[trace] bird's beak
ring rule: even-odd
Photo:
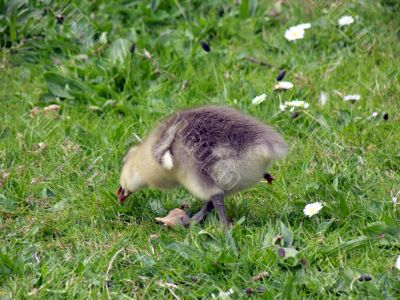
[[[121,187],[119,187],[116,192],[116,194],[120,203],[122,203],[128,198],[131,193],[130,192],[126,190]]]

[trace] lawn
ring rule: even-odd
[[[313,299],[400,299],[400,269],[396,268],[396,260],[400,253],[400,50],[400,5],[396,0],[322,1],[178,1],[104,1],[0,0],[0,298],[79,299],[97,298],[170,299],[250,298]],[[121,206],[115,196],[124,152],[147,134],[158,121],[173,111],[205,104],[227,105],[247,113],[272,126],[283,135],[290,147],[287,157],[269,170],[276,179],[271,186],[262,181],[253,188],[226,199],[227,213],[234,225],[225,233],[213,211],[203,224],[168,229],[154,220],[176,207],[186,206],[189,213],[195,213],[202,204],[182,189],[169,192],[147,189],[132,196]],[[305,37],[290,41],[284,36],[289,27],[310,22],[311,28],[300,30]],[[274,91],[280,70],[287,70],[283,80],[293,83],[293,89]],[[308,218],[303,211],[305,205],[321,202],[324,208],[317,214]],[[281,109],[286,101],[305,100],[310,106]],[[351,16],[353,21],[339,27],[341,16]],[[266,94],[264,102],[253,104],[252,99]],[[360,100],[344,101],[345,95],[354,95]]]

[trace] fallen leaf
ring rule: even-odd
[[[47,114],[51,114],[56,112],[60,110],[61,107],[59,105],[53,104],[48,106],[47,106],[42,109],[39,107],[35,107],[30,110],[28,114],[31,118],[32,118],[40,114],[40,113]]]
[[[270,275],[268,272],[264,271],[260,273],[252,277],[251,276],[251,280],[255,281],[259,281],[265,278],[267,279],[271,276]]]
[[[152,59],[152,54],[151,56],[150,52],[145,49],[143,51],[143,56],[147,59]]]
[[[32,178],[31,183],[32,184],[34,185],[42,183],[47,182],[47,179],[41,176],[37,177]]]
[[[80,149],[80,145],[75,143],[68,138],[66,138],[63,142],[61,146],[65,152],[78,152]]]
[[[39,144],[37,145],[39,150],[41,151],[45,149],[47,145],[43,142],[39,142],[41,143],[37,143]]]
[[[29,112],[29,116],[32,118],[39,114],[41,111],[39,107],[36,107],[32,108]]]
[[[61,107],[59,105],[54,104],[44,107],[43,111],[45,114],[56,111],[60,110]]]
[[[41,153],[45,150],[47,146],[44,142],[41,142],[37,144],[32,146],[31,154],[32,153]]]
[[[28,294],[28,296],[34,296],[38,294],[39,289],[35,288],[33,288]]]
[[[160,235],[158,234],[150,234],[149,239],[152,240],[160,237]]]
[[[0,171],[0,178],[3,179],[7,179],[10,175],[11,174],[5,171]]]
[[[160,218],[158,217],[154,219],[160,222],[162,222],[165,226],[169,227],[173,227],[177,225],[181,225],[185,226],[189,224],[189,217],[186,213],[186,212],[181,209],[177,208],[176,208],[169,212],[169,213],[166,217]]]
[[[161,287],[169,288],[173,289],[178,288],[178,286],[172,283],[161,281],[157,282],[157,284]]]

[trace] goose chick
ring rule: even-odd
[[[125,156],[120,179],[120,187],[117,192],[119,200],[123,202],[130,194],[146,187],[153,187],[164,190],[182,186],[195,196],[206,202],[199,212],[192,217],[193,221],[200,222],[211,209],[215,208],[222,223],[228,224],[224,204],[224,197],[248,188],[256,184],[264,178],[271,182],[273,177],[265,171],[273,161],[283,158],[287,151],[287,146],[283,138],[270,127],[249,116],[243,114],[231,108],[215,106],[207,106],[198,108],[180,111],[170,116],[160,123],[140,145],[132,147]]]

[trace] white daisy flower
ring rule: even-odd
[[[306,110],[309,106],[309,104],[307,102],[299,100],[295,100],[293,101],[287,102],[288,105],[294,107],[306,108]]]
[[[305,29],[309,29],[311,26],[311,24],[309,23],[304,23],[294,26],[291,27],[285,31],[285,38],[289,41],[293,41],[295,40],[304,38],[305,30]]]
[[[267,98],[266,94],[262,94],[256,97],[252,100],[252,104],[255,105],[259,104],[266,100],[266,96]]]
[[[232,288],[230,288],[227,292],[221,291],[219,293],[217,297],[215,294],[212,293],[211,295],[213,300],[214,299],[227,300],[231,299],[230,294],[231,296],[234,292]]]
[[[307,109],[309,106],[309,104],[307,102],[299,100],[293,100],[295,101],[291,101],[285,102],[286,103],[280,105],[281,112],[287,110],[285,109],[289,107],[291,108],[290,110],[291,112],[295,110],[296,107],[301,108]]]
[[[344,101],[359,101],[361,97],[359,94],[351,94],[349,95],[345,95],[343,98]]]
[[[284,81],[280,81],[274,86],[274,90],[287,90],[293,88],[294,85],[290,82]]]
[[[319,99],[319,103],[323,106],[326,104],[329,98],[328,94],[323,91],[321,91]]]
[[[353,23],[354,23],[354,18],[351,16],[343,16],[338,20],[338,24],[340,28],[341,27],[349,25]]]
[[[306,216],[310,217],[319,213],[319,212],[323,207],[322,203],[318,202],[313,202],[315,203],[307,204],[305,207],[303,211]]]
[[[287,107],[286,104],[280,104],[279,108],[280,108],[281,111],[285,111]]]
[[[396,266],[396,268],[400,270],[400,254],[397,258],[395,266]]]
[[[305,31],[305,29],[301,27],[293,26],[295,27],[291,27],[285,31],[285,37],[288,41],[292,41],[305,38],[304,37]]]

